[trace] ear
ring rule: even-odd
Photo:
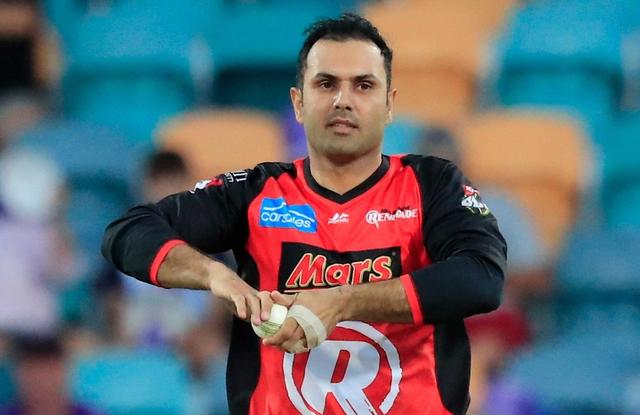
[[[388,92],[387,101],[387,106],[386,123],[388,124],[392,122],[393,118],[393,109],[396,96],[397,92],[397,89],[393,88]]]
[[[301,90],[293,86],[290,90],[290,96],[296,119],[299,123],[303,122],[302,110],[303,102],[303,94]]]

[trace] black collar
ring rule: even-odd
[[[368,178],[358,185],[342,195],[335,192],[320,185],[311,174],[309,157],[305,158],[303,163],[304,169],[304,176],[307,183],[312,190],[321,196],[337,203],[343,204],[364,193],[376,184],[385,174],[388,170],[390,165],[389,157],[383,154],[381,164]]]

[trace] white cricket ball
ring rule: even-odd
[[[269,337],[273,335],[277,332],[284,322],[287,316],[288,310],[286,307],[278,304],[273,304],[271,310],[270,316],[268,320],[263,322],[259,325],[251,324],[254,331],[260,338],[265,338]]]

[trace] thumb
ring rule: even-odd
[[[276,303],[284,306],[289,307],[294,303],[296,296],[294,295],[286,295],[274,290],[270,293],[272,301],[273,299],[274,303]]]

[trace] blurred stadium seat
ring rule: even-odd
[[[615,330],[623,332],[640,332],[640,256],[640,237],[632,230],[620,230],[615,232],[609,231],[581,231],[572,236],[558,264],[556,275],[557,299],[556,303],[558,327],[562,332],[576,331],[595,332],[602,330]]]
[[[534,219],[550,257],[556,257],[558,249],[562,244],[566,233],[570,230],[577,215],[582,192],[589,181],[592,156],[589,141],[578,123],[566,117],[559,117],[549,113],[516,111],[497,111],[477,115],[462,123],[457,134],[462,158],[462,166],[468,177],[482,188],[483,184],[495,185],[513,194]]]
[[[131,184],[134,179],[135,153],[125,139],[107,129],[84,123],[66,120],[49,120],[26,132],[15,143],[16,147],[32,148],[46,152],[62,167],[69,180],[70,190],[67,213],[68,220],[76,243],[91,262],[99,259],[99,248],[105,226],[115,217],[122,213],[132,203]]]
[[[625,390],[631,378],[640,371],[640,272],[640,237],[634,232],[584,231],[573,234],[559,262],[556,274],[557,290],[555,301],[557,332],[556,338],[540,344],[519,359],[508,373],[539,394],[548,404],[561,409],[559,414],[622,414]]]
[[[12,363],[8,360],[4,359],[0,359],[0,413],[5,408],[10,406],[15,403],[17,396],[16,387],[13,372],[14,368]]]
[[[602,203],[607,225],[612,228],[620,228],[631,227],[636,229],[640,228],[640,216],[636,208],[640,203],[640,164],[637,157],[640,152],[640,113],[621,117],[611,124],[607,139],[603,144],[603,159],[604,167],[602,197]]]
[[[296,65],[298,51],[303,41],[303,32],[316,18],[336,16],[341,10],[339,2],[264,2],[245,7],[228,7],[222,20],[214,29],[210,40],[213,50],[215,77],[213,89],[213,103],[218,106],[241,107],[250,107],[270,111],[278,112],[290,105],[289,88],[295,85]]]
[[[508,264],[509,278],[521,277],[522,272],[533,270],[547,265],[547,259],[546,254],[539,231],[536,227],[532,217],[529,213],[513,195],[488,186],[481,188],[482,197],[498,220],[501,232],[507,242],[508,250]]]
[[[291,106],[280,114],[280,122],[282,126],[284,135],[286,142],[287,156],[287,160],[293,160],[307,155],[307,149],[306,136],[303,125],[297,122],[293,108]]]
[[[556,0],[552,1],[480,0],[301,1],[279,0],[43,0],[47,15],[59,33],[64,56],[62,87],[64,111],[85,122],[49,121],[26,133],[15,145],[42,148],[63,166],[71,182],[68,216],[71,229],[93,272],[104,264],[98,250],[105,225],[133,203],[131,183],[143,149],[129,144],[154,140],[161,147],[178,151],[187,159],[195,181],[224,172],[250,167],[262,161],[289,160],[306,154],[304,131],[287,112],[285,121],[236,108],[252,108],[277,112],[290,107],[289,88],[295,81],[295,67],[304,29],[318,17],[330,17],[358,7],[378,25],[395,53],[394,84],[399,90],[395,108],[396,120],[385,129],[384,153],[426,153],[428,126],[441,125],[455,127],[464,171],[483,191],[483,197],[495,211],[510,248],[510,269],[542,266],[547,259],[561,254],[556,271],[557,289],[549,313],[554,326],[540,329],[557,337],[543,340],[522,356],[517,355],[506,376],[541,397],[552,415],[640,415],[640,239],[634,233],[640,226],[640,162],[640,114],[619,114],[621,104],[640,109],[640,0]],[[223,371],[197,385],[188,382],[184,365],[171,356],[127,351],[106,351],[76,360],[70,381],[75,399],[111,414],[151,414],[197,412],[224,394]],[[601,157],[603,162],[603,188],[598,190],[607,230],[570,232],[589,191]],[[487,66],[487,45],[502,30],[496,50],[496,84],[488,88],[509,111],[474,115],[478,103],[490,101],[477,86]],[[62,298],[62,313],[75,314],[81,306],[93,315],[104,294],[94,289],[88,277],[67,288]],[[0,359],[0,411],[17,400],[12,363]],[[183,113],[204,102],[231,109]],[[533,305],[532,322],[550,324],[540,312]],[[563,115],[579,116],[590,135]],[[549,113],[525,113],[524,109],[546,109]],[[537,233],[543,238],[545,252],[538,248]],[[93,124],[120,130],[121,136]]]
[[[206,44],[204,16],[208,16],[211,27],[216,23],[215,7],[203,7],[204,2],[194,1],[179,4],[163,1],[142,1],[121,1],[110,3],[102,10],[81,10],[74,20],[68,23],[73,29],[66,28],[65,50],[66,66],[63,75],[63,102],[65,111],[68,115],[88,121],[119,128],[135,141],[150,141],[153,128],[160,119],[186,109],[196,102],[201,88],[210,81],[212,71],[210,53]]]
[[[622,92],[622,75],[620,45],[621,39],[621,17],[618,9],[589,1],[558,1],[554,2],[535,2],[524,7],[514,14],[499,44],[501,59],[497,87],[500,100],[506,106],[542,106],[571,112],[575,115],[583,117],[589,127],[608,120],[618,108]]]
[[[609,415],[622,414],[625,388],[633,367],[637,368],[640,361],[637,345],[640,338],[637,334],[631,334],[623,332],[608,331],[581,335],[567,336],[541,344],[521,356],[507,371],[506,376],[512,381],[522,385],[538,397],[546,407],[554,408],[552,413],[559,415]]]
[[[139,415],[164,414],[169,415],[186,413],[188,401],[188,373],[183,363],[171,355],[150,351],[137,352],[122,350],[107,350],[78,358],[73,365],[70,376],[71,393],[75,402],[99,409],[111,415]]]
[[[195,180],[208,179],[220,173],[249,168],[260,162],[282,160],[286,159],[286,151],[283,131],[277,120],[264,113],[238,110],[210,110],[191,113],[169,120],[158,129],[156,139],[159,147],[177,152],[184,157]]]
[[[393,82],[398,91],[395,106],[396,113],[410,115],[426,122],[446,126],[454,123],[471,111],[475,98],[477,76],[481,63],[484,42],[488,39],[489,33],[480,17],[460,2],[426,2],[412,1],[405,3],[377,3],[364,8],[364,14],[378,27],[394,52],[394,67]]]
[[[458,6],[467,10],[468,14],[474,15],[477,20],[481,24],[485,31],[491,33],[500,30],[505,22],[518,4],[518,0],[493,0],[489,2],[482,0],[457,0],[453,2],[449,0],[428,0],[428,2],[441,4],[454,3]],[[407,4],[411,4],[411,7],[423,5],[427,1],[423,0],[393,0],[386,2],[394,7],[399,8],[407,7]]]
[[[413,154],[420,153],[422,141],[426,132],[426,125],[407,117],[395,117],[393,121],[385,127],[383,145],[383,153],[388,154]]]

